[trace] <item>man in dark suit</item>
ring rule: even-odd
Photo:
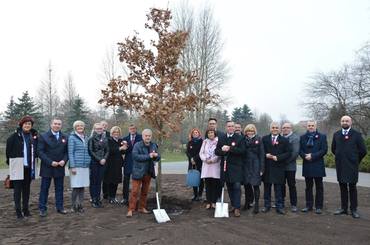
[[[360,133],[352,128],[352,119],[348,116],[343,116],[341,119],[341,130],[334,133],[331,149],[333,154],[335,155],[336,170],[337,174],[337,179],[339,183],[341,195],[341,208],[334,213],[335,215],[348,214],[348,193],[350,197],[350,209],[353,218],[361,218],[357,211],[357,190],[356,185],[358,181],[358,177],[359,165],[361,161],[367,153],[366,147],[363,139],[361,133]]]
[[[261,211],[265,213],[271,210],[271,190],[272,184],[274,184],[275,198],[276,212],[279,214],[285,214],[283,207],[284,207],[283,203],[282,188],[285,182],[285,170],[287,162],[291,155],[290,145],[288,139],[280,135],[280,125],[274,121],[270,126],[270,130],[271,134],[264,136],[262,140],[264,146],[264,150],[266,154],[265,163],[265,167],[263,176],[264,188],[264,207]]]
[[[128,130],[129,130],[129,134],[125,137],[124,136],[123,141],[127,141],[128,149],[126,150],[124,162],[124,167],[123,188],[123,199],[121,203],[125,205],[129,205],[129,196],[130,180],[133,166],[132,151],[135,144],[141,141],[142,141],[142,135],[137,133],[137,128],[134,124],[130,124]]]
[[[61,132],[62,122],[60,119],[55,118],[51,121],[50,130],[40,136],[38,144],[38,155],[41,160],[40,177],[41,175],[41,184],[39,200],[40,217],[45,217],[47,214],[47,203],[50,184],[52,179],[54,179],[56,205],[57,213],[64,214],[68,213],[64,210],[63,203],[64,178],[65,172],[65,166],[68,160],[67,145],[68,136]]]
[[[231,211],[234,212],[234,217],[240,217],[241,187],[241,183],[243,180],[243,173],[242,169],[243,165],[243,157],[245,153],[245,146],[244,142],[243,137],[234,133],[234,122],[228,121],[226,124],[226,130],[227,134],[222,135],[219,139],[215,150],[215,154],[222,157],[221,164],[221,180],[226,182],[227,187],[232,207]]]

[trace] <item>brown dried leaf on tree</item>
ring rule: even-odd
[[[197,79],[195,71],[190,73],[179,68],[178,63],[179,58],[186,45],[188,33],[183,31],[170,31],[171,13],[168,9],[160,9],[152,8],[147,16],[146,29],[154,31],[157,35],[155,40],[151,40],[148,48],[143,39],[139,39],[137,31],[132,37],[128,37],[122,42],[118,42],[119,56],[119,60],[127,65],[130,73],[126,79],[119,77],[110,81],[107,86],[102,92],[102,98],[98,101],[108,107],[118,105],[129,110],[137,111],[153,128],[159,144],[162,143],[163,138],[168,137],[173,132],[177,132],[186,112],[197,110],[197,97],[192,93],[185,93],[186,89],[197,81]],[[208,89],[204,88],[201,92],[202,96],[202,100],[206,103],[212,103],[217,97],[217,95],[212,95]],[[139,88],[137,93],[127,93],[128,82],[136,84]]]

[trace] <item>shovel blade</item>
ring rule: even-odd
[[[153,212],[155,216],[156,221],[159,223],[164,223],[170,221],[170,219],[168,215],[164,209],[154,209]]]
[[[228,207],[228,203],[217,202],[216,205],[216,207],[214,217],[217,218],[229,217]]]

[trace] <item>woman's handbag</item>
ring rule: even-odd
[[[12,189],[13,188],[13,184],[11,180],[10,179],[10,175],[7,175],[7,176],[4,182],[4,187],[7,189]]]
[[[190,187],[198,187],[200,184],[200,171],[199,171],[195,169],[190,169],[188,172],[186,179],[186,185]]]

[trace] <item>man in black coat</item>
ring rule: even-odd
[[[226,128],[227,134],[222,135],[219,139],[215,150],[215,154],[222,157],[221,164],[221,180],[226,182],[229,196],[231,201],[232,211],[235,217],[240,217],[241,187],[241,183],[243,180],[243,157],[245,153],[245,146],[244,142],[243,137],[234,133],[234,122],[228,121],[226,124]]]
[[[129,201],[129,196],[130,180],[133,166],[132,151],[135,144],[141,141],[142,141],[142,135],[138,133],[137,134],[137,129],[136,125],[132,124],[130,124],[128,130],[129,130],[129,134],[125,137],[122,140],[127,142],[128,148],[126,151],[124,162],[124,167],[123,188],[123,199],[121,203],[125,205],[128,205]]]
[[[65,174],[65,166],[68,160],[67,145],[68,136],[61,132],[62,124],[61,120],[56,118],[51,121],[50,130],[39,137],[38,148],[38,155],[41,160],[40,176],[42,177],[41,182],[41,187],[39,199],[39,208],[41,217],[45,217],[47,214],[47,203],[50,184],[52,179],[54,179],[56,205],[57,213],[64,214],[68,213],[64,210],[63,203],[64,178]]]
[[[217,137],[220,138],[220,137],[225,135],[225,133],[221,131],[217,130],[217,119],[212,117],[208,119],[208,123],[207,128],[205,131],[210,130],[215,130],[216,132]],[[205,138],[207,138],[207,135],[205,135]]]
[[[265,213],[271,210],[271,190],[272,184],[274,184],[275,198],[276,212],[279,214],[285,214],[283,207],[284,207],[283,203],[282,188],[285,182],[285,170],[287,162],[286,162],[291,156],[291,151],[288,139],[280,135],[280,126],[277,122],[272,122],[270,128],[271,134],[264,136],[262,139],[266,156],[265,161],[265,167],[263,176],[264,188],[264,207],[261,211]]]
[[[337,179],[339,183],[341,195],[341,208],[336,211],[334,215],[348,214],[348,192],[350,197],[350,209],[353,218],[361,218],[357,211],[357,190],[356,185],[358,181],[358,177],[359,165],[361,161],[367,153],[366,147],[363,139],[361,133],[351,128],[352,120],[349,116],[343,116],[341,119],[341,130],[334,133],[331,149],[333,154],[335,155],[336,170],[337,174]]]

